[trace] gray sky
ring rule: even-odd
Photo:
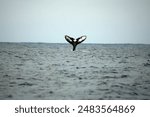
[[[64,39],[64,35],[69,35],[73,37],[78,37],[82,35],[87,35],[86,43],[150,43],[150,0],[0,0],[0,42],[42,42],[67,43]]]

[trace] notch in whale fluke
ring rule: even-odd
[[[65,35],[65,37],[66,41],[70,43],[70,45],[71,43],[73,47],[73,51],[75,51],[77,45],[83,42],[87,37],[86,35],[80,37],[76,39],[74,39],[74,38],[67,35]]]

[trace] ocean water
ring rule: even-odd
[[[60,44],[38,43],[0,43],[0,99],[12,100],[23,99],[44,99],[63,99],[72,99],[103,100],[109,99],[114,100],[116,99],[121,100],[125,100],[150,99],[150,45],[136,44],[82,44],[78,45],[76,51],[72,51],[72,46],[69,44]]]

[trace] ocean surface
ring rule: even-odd
[[[88,100],[117,100],[125,100],[150,99],[150,45],[136,44],[81,44],[77,46],[76,51],[72,51],[72,46],[69,44],[60,44],[38,43],[0,43],[0,99],[5,100],[32,99],[36,100],[41,99],[55,99],[64,100],[68,99],[75,100],[73,99]]]

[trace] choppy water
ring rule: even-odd
[[[62,44],[22,43],[0,43],[0,99],[150,99],[150,45],[135,45],[127,44],[123,45],[115,44],[81,44],[77,47],[77,51],[72,51],[71,45],[67,44]]]

